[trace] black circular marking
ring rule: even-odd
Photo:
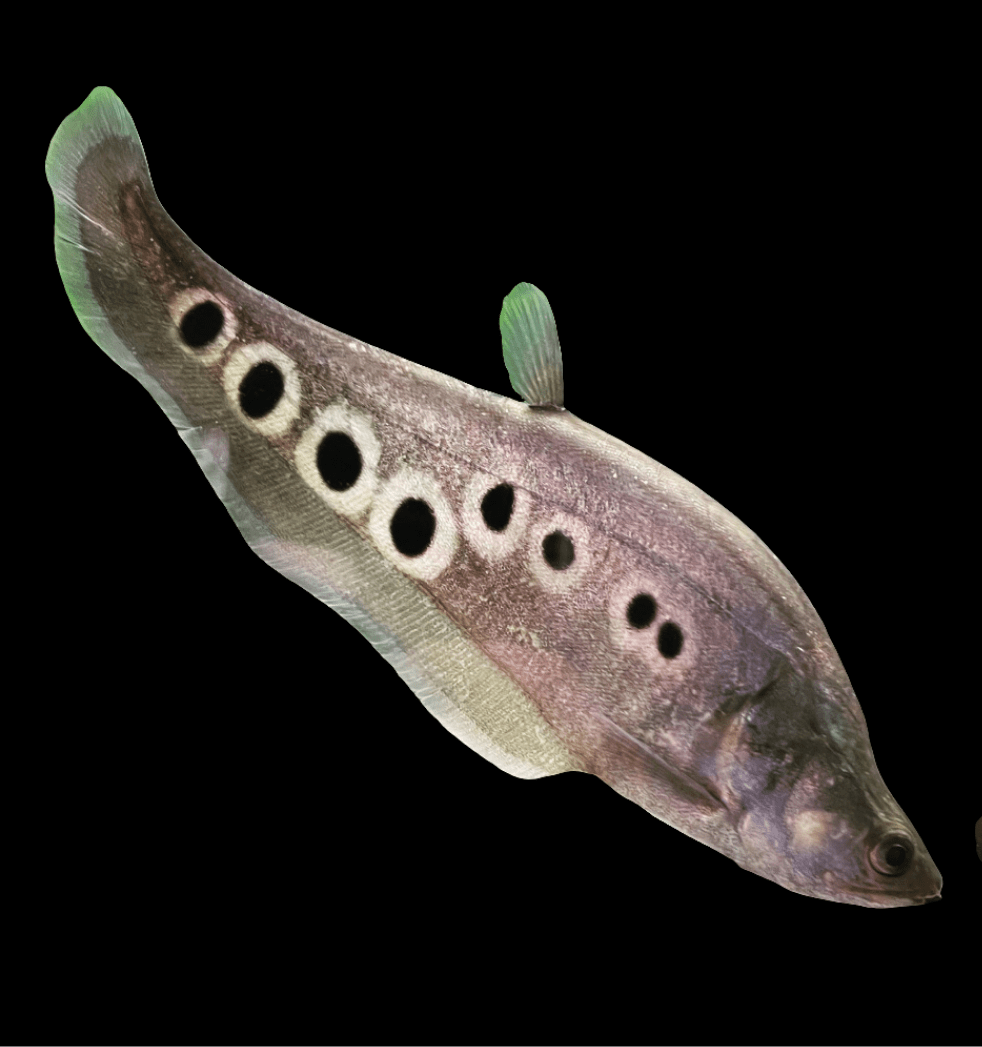
[[[680,653],[683,643],[683,636],[680,628],[674,622],[665,622],[660,628],[658,636],[658,649],[660,654],[667,658],[674,658]]]
[[[390,522],[390,532],[394,545],[399,552],[408,557],[418,556],[425,552],[432,541],[436,526],[435,516],[431,507],[425,501],[415,498],[407,498],[399,505]]]
[[[556,570],[564,570],[576,559],[572,540],[560,530],[549,533],[542,541],[542,553],[549,566]]]
[[[325,434],[318,447],[316,460],[318,471],[325,484],[334,491],[346,491],[358,481],[362,467],[361,457],[357,446],[348,434],[340,431],[333,431]]]
[[[514,503],[514,490],[510,484],[504,483],[498,485],[486,493],[481,503],[481,513],[487,527],[496,532],[502,532],[507,528],[513,511]]]
[[[179,330],[182,339],[187,346],[194,350],[202,349],[217,337],[224,325],[224,316],[220,307],[214,301],[206,300],[195,305],[185,314],[181,321]]]
[[[274,364],[268,361],[264,361],[253,366],[243,379],[239,388],[239,402],[242,410],[249,418],[260,418],[271,412],[277,405],[284,391],[284,382],[282,374]]]
[[[654,599],[647,593],[639,593],[630,602],[626,614],[629,625],[636,629],[644,629],[654,621],[657,609]]]

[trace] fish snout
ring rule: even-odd
[[[865,842],[865,867],[855,875],[841,879],[837,886],[858,904],[873,907],[892,907],[916,905],[941,899],[942,877],[923,843],[914,831],[901,826],[891,826],[868,832]]]
[[[940,895],[942,879],[918,833],[884,785],[871,759],[854,772],[829,747],[798,776],[783,812],[787,831],[787,851],[796,891],[868,907],[895,907],[917,905]]]
[[[867,860],[873,874],[874,881],[878,882],[886,893],[903,895],[909,900],[909,904],[917,904],[940,899],[942,879],[939,871],[919,838],[903,829],[894,828],[870,839],[867,849]]]

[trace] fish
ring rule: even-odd
[[[528,780],[570,771],[590,773],[663,822],[797,895],[871,908],[906,907],[940,899],[942,879],[921,838],[881,779],[860,704],[818,613],[785,567],[750,529],[695,485],[567,409],[557,322],[544,292],[521,282],[504,298],[499,318],[505,368],[518,399],[487,392],[311,320],[241,282],[193,244],[159,203],[135,123],[115,92],[99,86],[59,125],[46,156],[46,174],[55,200],[55,258],[70,302],[86,334],[146,389],[171,421],[254,553],[350,622],[385,658],[423,705],[452,734],[503,772]]]
[[[978,857],[982,860],[982,817],[976,822],[975,829],[975,834],[977,853]]]

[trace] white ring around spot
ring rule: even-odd
[[[295,462],[302,478],[332,508],[346,516],[357,517],[370,505],[375,490],[380,447],[374,432],[371,420],[368,416],[344,403],[337,403],[324,408],[299,440],[295,452]],[[361,470],[355,483],[348,490],[338,491],[328,487],[321,476],[317,464],[317,453],[322,439],[329,432],[345,433],[354,443],[358,450],[361,462]]]
[[[175,327],[175,336],[178,343],[186,354],[204,364],[211,364],[219,360],[224,349],[230,343],[237,333],[237,321],[233,309],[225,297],[204,288],[191,288],[178,292],[167,305]],[[193,307],[207,301],[212,301],[220,308],[223,316],[223,326],[218,334],[207,347],[198,351],[186,345],[180,335],[180,325],[187,314]]]
[[[514,499],[511,516],[507,526],[503,531],[497,532],[490,529],[485,522],[481,509],[482,502],[486,494],[506,481],[479,471],[468,484],[464,493],[461,509],[461,525],[467,539],[476,552],[485,560],[499,560],[511,553],[518,545],[526,530],[531,504],[530,496],[524,489],[511,485]]]
[[[283,351],[267,342],[257,342],[244,345],[234,350],[224,369],[223,380],[225,391],[234,410],[243,422],[251,428],[267,436],[279,436],[287,432],[294,419],[298,417],[301,391],[300,381],[295,364]],[[239,393],[241,384],[253,367],[262,362],[275,364],[283,379],[283,392],[274,409],[259,418],[253,418],[242,412]]]
[[[548,591],[559,593],[567,591],[579,585],[583,580],[590,567],[591,557],[589,546],[591,533],[579,519],[567,514],[559,513],[534,523],[529,530],[529,565],[534,577]],[[549,565],[543,556],[542,541],[554,531],[562,531],[573,543],[574,561],[564,569],[556,570]]]
[[[439,575],[450,563],[457,548],[458,536],[450,504],[444,496],[436,479],[428,473],[404,468],[382,486],[374,501],[369,519],[369,532],[379,550],[409,576],[429,581]],[[429,505],[435,515],[435,529],[433,537],[427,549],[417,557],[406,556],[395,547],[390,528],[392,517],[403,501],[412,498],[423,500]]]
[[[695,639],[688,616],[681,608],[682,601],[676,597],[672,587],[642,571],[630,571],[618,580],[611,590],[607,605],[610,624],[610,636],[614,645],[641,658],[654,671],[661,675],[670,670],[688,671],[693,664],[695,652]],[[632,627],[627,619],[627,610],[635,596],[642,593],[649,594],[656,604],[656,616],[650,624],[639,629]],[[682,648],[678,655],[670,658],[661,654],[658,647],[660,630],[668,622],[674,623],[682,632]]]

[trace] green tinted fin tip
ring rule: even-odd
[[[504,298],[500,319],[504,359],[513,389],[531,406],[564,409],[564,390],[562,360],[555,320],[546,296],[531,283],[520,283]]]

